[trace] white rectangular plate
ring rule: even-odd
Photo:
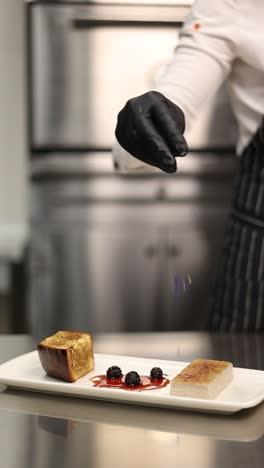
[[[234,380],[215,400],[208,400],[182,397],[170,396],[170,385],[166,388],[150,391],[125,391],[127,390],[94,387],[90,378],[96,375],[105,374],[107,368],[113,365],[120,366],[124,374],[129,371],[134,370],[143,375],[148,375],[152,367],[159,366],[170,380],[189,363],[122,356],[95,354],[95,370],[74,383],[66,383],[47,376],[41,366],[37,351],[35,351],[16,358],[0,366],[0,383],[10,387],[34,391],[100,400],[106,400],[114,402],[140,405],[182,409],[227,414],[234,413],[243,409],[258,405],[264,398],[264,371],[260,371],[248,369],[234,368]]]

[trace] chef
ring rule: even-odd
[[[160,78],[155,89],[129,100],[119,114],[116,129],[116,138],[121,147],[117,145],[114,152],[118,163],[123,169],[139,167],[147,164],[168,173],[174,173],[177,169],[177,158],[185,155],[188,149],[184,136],[185,128],[189,129],[207,100],[214,95],[223,82],[227,79],[231,103],[237,120],[239,133],[237,144],[237,153],[240,161],[235,183],[232,209],[227,225],[222,255],[218,267],[218,272],[212,296],[211,310],[209,327],[214,330],[243,331],[264,329],[264,120],[264,0],[197,0],[180,33],[180,39],[173,59]]]

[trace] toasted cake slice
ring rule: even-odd
[[[38,353],[42,366],[48,375],[69,382],[74,382],[91,371],[94,367],[93,344],[91,335],[86,333],[67,331],[60,331],[55,334],[45,339],[37,344]]]
[[[171,395],[186,397],[209,399],[215,398],[219,393],[225,389],[228,384],[232,381],[233,375],[233,364],[229,362],[223,361],[200,359],[198,359],[193,361],[178,374],[171,382]]]

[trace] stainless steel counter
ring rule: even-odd
[[[259,468],[263,467],[264,443],[264,404],[250,410],[244,411],[230,417],[130,406],[32,393],[7,390],[3,388],[0,394],[0,443],[1,465],[5,468],[68,468],[73,467],[84,468],[159,468],[223,468]],[[187,361],[195,357],[226,359],[233,361],[235,366],[264,369],[264,334],[230,335],[199,333],[162,333],[156,334],[103,335],[95,337],[95,352],[121,354]],[[35,348],[33,342],[28,336],[1,336],[0,341],[0,363]]]

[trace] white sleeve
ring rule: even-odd
[[[240,19],[236,0],[197,0],[181,31],[179,42],[176,48],[173,60],[166,68],[156,85],[156,89],[180,107],[185,115],[186,125],[189,129],[192,122],[205,102],[215,94],[231,70],[232,63],[237,54],[239,42],[239,30],[237,25]]]
[[[231,70],[232,63],[237,54],[239,42],[239,31],[238,27],[239,21],[238,0],[197,0],[194,5],[181,31],[179,41],[172,61],[166,68],[156,84],[155,90],[160,92],[182,109],[185,115],[186,127],[190,128],[192,122],[205,102],[213,96],[221,85]],[[129,170],[129,162],[133,157],[126,153],[127,164],[126,169]],[[147,166],[138,160],[137,167]],[[126,171],[123,165],[123,172]]]

